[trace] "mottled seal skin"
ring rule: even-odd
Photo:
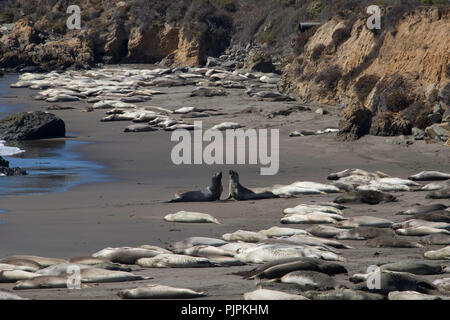
[[[118,292],[118,296],[124,299],[186,299],[206,296],[205,292],[197,292],[191,289],[168,287],[170,286],[156,285],[149,285],[145,286],[132,289],[128,289],[122,290]]]
[[[430,245],[450,245],[450,235],[442,234],[430,234],[432,235],[425,236],[420,239],[419,242],[423,244]]]
[[[391,229],[387,228],[365,227],[358,227],[353,229],[343,231],[342,233],[336,236],[336,239],[345,240],[345,239],[354,240],[362,240],[371,239],[384,236],[395,236],[395,231]]]
[[[406,261],[402,261],[391,263],[385,264],[380,267],[382,270],[386,271],[405,272],[418,275],[434,275],[441,274],[446,272],[446,266],[434,263],[423,261],[408,260]]]
[[[439,204],[434,204],[422,206],[419,206],[396,213],[396,215],[411,215],[422,214],[436,211],[445,210],[448,206],[443,204],[437,203]]]
[[[448,211],[433,211],[435,212],[431,212],[414,215],[414,218],[417,219],[434,222],[443,222],[450,223],[450,212]]]
[[[450,199],[450,187],[447,188],[431,192],[426,195],[426,198],[433,199]]]
[[[242,186],[239,182],[239,176],[237,172],[230,170],[229,173],[230,177],[229,186],[229,195],[227,199],[228,200],[232,198],[239,201],[244,200],[252,200],[272,198],[278,198],[278,196],[269,191],[262,192],[260,193],[256,193],[249,189]]]
[[[175,198],[171,200],[167,201],[167,203],[180,202],[196,202],[215,201],[219,200],[223,190],[222,181],[221,182],[222,176],[222,172],[217,172],[212,178],[212,182],[205,190],[191,191],[186,192],[179,195]]]
[[[401,239],[395,236],[386,235],[382,235],[372,239],[370,239],[366,242],[367,246],[371,247],[380,248],[419,248],[423,247],[422,245],[403,239]]]
[[[300,291],[317,290],[321,291],[326,290],[336,289],[341,287],[334,278],[326,274],[314,271],[295,271],[287,274],[280,278],[280,282],[285,283],[292,283],[296,285]]]
[[[383,300],[386,298],[380,294],[372,293],[356,290],[342,288],[328,291],[310,291],[303,293],[306,297],[312,300]]]
[[[373,205],[377,204],[381,202],[391,202],[396,201],[396,197],[390,194],[377,191],[369,190],[361,190],[357,191],[346,193],[337,197],[334,202],[341,204],[342,203],[365,203]]]

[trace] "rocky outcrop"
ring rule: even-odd
[[[450,123],[443,123],[441,124],[434,124],[430,126],[425,129],[425,132],[428,138],[435,142],[442,143],[446,143],[450,137]]]
[[[41,111],[37,111],[35,112],[25,112],[9,116],[1,120],[0,121],[0,139],[5,140],[27,140],[60,137],[64,137],[66,130],[64,121],[50,113],[45,113]]]
[[[275,71],[276,69],[272,62],[272,60],[270,56],[265,53],[261,50],[257,49],[255,49],[250,52],[245,68],[254,71],[260,72],[271,73]]]
[[[361,104],[355,103],[345,109],[343,114],[339,123],[339,131],[337,135],[337,139],[343,141],[349,141],[358,139],[362,136],[369,133],[371,125],[372,117],[372,113],[366,108],[364,108]]]
[[[375,33],[366,27],[366,16],[343,19],[337,16],[320,26],[306,42],[300,54],[284,70],[279,87],[281,91],[288,92],[307,102],[348,105],[357,101],[374,114],[372,134],[389,135],[407,134],[413,125],[424,129],[430,125],[430,121],[438,121],[438,115],[433,115],[430,109],[437,102],[448,105],[450,87],[447,70],[450,60],[450,46],[447,41],[440,41],[441,38],[448,38],[448,31],[450,27],[450,7],[421,7],[403,10],[401,7],[383,11],[384,27]],[[407,111],[408,118],[399,116],[414,103],[423,107],[413,112]],[[345,37],[337,37],[341,34],[344,29],[348,30]],[[421,112],[427,108],[426,114]]]
[[[10,34],[4,35],[0,40],[0,46],[3,53],[0,57],[0,65],[6,68],[17,69],[27,66],[40,66],[45,69],[50,70],[61,68],[66,68],[72,66],[80,68],[89,66],[94,64],[93,53],[87,42],[80,37],[74,37],[56,40],[50,40],[36,30],[34,25],[29,19],[24,19],[15,23],[14,27]]]
[[[0,176],[10,176],[25,175],[27,174],[26,170],[22,169],[18,167],[10,168],[9,165],[9,161],[6,160],[0,156]]]

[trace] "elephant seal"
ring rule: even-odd
[[[430,245],[450,245],[450,235],[442,234],[430,234],[432,235],[425,236],[420,239],[419,242],[423,244]]]
[[[442,180],[446,180],[450,179],[450,174],[436,171],[423,171],[419,173],[414,175],[409,176],[408,179],[415,181],[423,181]]]
[[[357,191],[346,193],[337,197],[333,202],[340,203],[365,203],[373,205],[377,204],[381,202],[391,202],[396,201],[396,197],[390,194],[372,190],[361,190]]]
[[[32,261],[38,264],[42,267],[47,267],[51,265],[65,263],[69,262],[68,261],[64,259],[52,258],[43,257],[27,255],[14,255],[16,256],[11,256],[1,259],[0,262],[8,263],[7,262],[7,261],[16,260],[14,259],[21,260],[25,260]]]
[[[349,230],[347,229],[340,229],[343,231],[337,235],[336,234],[336,239],[343,240],[363,240],[386,236],[395,236],[395,231],[391,229],[387,228],[369,227],[357,227]]]
[[[439,288],[440,291],[444,291],[450,292],[450,278],[444,278],[442,279],[437,279],[432,283],[435,285]]]
[[[114,271],[97,268],[89,268],[81,270],[81,283],[97,283],[118,282],[133,281],[140,280],[144,280],[151,279],[151,277],[142,276],[133,274],[133,273],[121,271]]]
[[[448,187],[443,189],[431,192],[426,195],[426,198],[433,199],[450,199],[450,187]]]
[[[0,271],[7,270],[22,270],[32,272],[34,272],[40,269],[41,269],[41,265],[37,264],[32,261],[22,260],[9,260],[4,262],[0,262]]]
[[[0,301],[15,300],[28,300],[17,295],[7,292],[0,291]]]
[[[339,227],[350,229],[360,227],[367,227],[386,228],[390,228],[393,223],[393,222],[389,220],[371,216],[356,216],[347,220],[341,221],[335,224]]]
[[[437,203],[439,204],[434,204],[422,206],[419,206],[412,208],[396,213],[398,215],[413,215],[427,213],[436,211],[445,210],[448,206],[443,204]]]
[[[142,267],[147,268],[191,268],[210,267],[214,267],[218,265],[211,262],[209,259],[201,257],[193,257],[184,255],[172,254],[161,254],[152,258],[144,258],[137,260],[137,264]]]
[[[436,286],[426,279],[422,277],[410,273],[404,272],[381,271],[379,272],[380,280],[380,284],[378,288],[368,289],[366,282],[356,286],[356,289],[360,290],[373,292],[382,294],[387,295],[392,291],[415,291],[426,294],[434,292],[437,288]]]
[[[440,229],[450,230],[450,224],[446,222],[437,222],[429,221],[418,219],[409,219],[411,220],[402,221],[404,222],[395,223],[391,226],[393,229],[406,228],[424,226]]]
[[[364,170],[358,169],[347,169],[336,173],[332,173],[328,175],[327,179],[330,180],[337,180],[341,178],[350,176],[351,175],[356,175],[372,177],[377,178],[389,177],[389,176],[381,172],[377,171],[373,173]]]
[[[285,292],[278,291],[266,289],[257,289],[257,290],[250,292],[244,293],[244,300],[309,300],[309,299],[301,295],[285,293]]]
[[[18,281],[13,288],[15,290],[40,289],[68,288],[68,277],[64,276],[39,276],[26,280]]]
[[[211,184],[203,191],[190,191],[177,195],[174,199],[167,201],[168,203],[179,202],[196,202],[211,201],[215,201],[219,200],[223,190],[222,183],[221,178],[222,180],[222,172],[217,172],[212,178]]]
[[[384,300],[385,297],[382,295],[374,293],[370,293],[362,291],[343,288],[327,291],[309,291],[304,293],[305,296],[312,300]]]
[[[339,285],[332,277],[323,273],[312,271],[295,271],[287,274],[280,278],[279,282],[286,283],[290,283],[295,284],[300,291],[317,290],[325,290],[336,289]]]
[[[3,271],[0,271],[0,283],[8,283],[15,282],[20,280],[29,279],[39,276],[39,274],[32,272],[25,271],[21,270],[7,270]]]
[[[381,248],[422,248],[423,246],[417,243],[412,242],[404,239],[401,239],[395,236],[385,235],[367,240],[366,244],[370,247]]]
[[[386,271],[405,272],[418,275],[432,275],[441,274],[447,272],[446,267],[447,266],[427,262],[423,261],[408,260],[404,261],[401,261],[382,265],[380,268],[382,271]]]
[[[284,263],[278,264],[271,266],[271,264],[265,264],[270,266],[260,272],[253,271],[251,278],[270,279],[280,278],[289,273],[295,271],[314,271],[322,273],[329,275],[334,275],[343,273],[347,273],[347,269],[340,264],[334,262],[330,262],[318,259],[303,257]]]
[[[430,295],[424,294],[414,291],[392,291],[394,292],[389,292],[388,296],[388,300],[415,300],[413,301],[420,300],[441,300],[441,297],[434,295]]]
[[[424,257],[427,259],[434,260],[450,260],[450,246],[448,246],[441,249],[432,251],[428,251],[424,253]]]
[[[208,214],[196,212],[180,211],[178,212],[173,214],[169,214],[165,216],[164,215],[164,220],[168,222],[194,223],[211,223],[220,224],[220,223],[217,219],[212,216]]]
[[[188,238],[187,238],[182,241],[175,242],[169,245],[168,248],[169,250],[180,249],[185,249],[193,247],[199,245],[206,245],[218,247],[228,244],[228,242],[220,239],[204,237],[190,237]]]
[[[444,229],[440,229],[424,226],[419,226],[417,227],[413,227],[398,229],[397,228],[396,233],[400,235],[413,236],[425,236],[427,235],[440,233],[443,234],[450,234],[450,231],[448,231]]]
[[[258,232],[270,238],[275,237],[287,236],[291,236],[297,234],[306,235],[310,235],[310,233],[302,229],[289,228],[277,227],[275,226],[265,230],[261,230]]]
[[[432,212],[424,213],[415,215],[414,218],[427,221],[438,222],[450,223],[450,212],[448,211],[434,211]]]
[[[230,252],[219,247],[210,246],[206,245],[198,245],[193,247],[185,249],[174,249],[172,253],[186,255],[190,256],[201,257],[209,258],[210,257],[217,257],[221,256],[230,257],[234,257],[234,254]]]
[[[450,187],[450,180],[446,180],[446,181],[437,182],[433,182],[426,185],[420,188],[419,191],[433,191],[443,189],[449,187]]]
[[[348,232],[348,230],[346,229],[337,228],[332,226],[324,225],[319,225],[306,229],[306,231],[307,231],[311,234],[317,237],[328,238],[334,238],[338,236],[344,232]]]
[[[114,263],[127,264],[134,264],[138,259],[143,258],[152,257],[156,256],[161,253],[160,251],[152,250],[141,248],[121,247],[123,248],[106,248],[100,251],[93,254],[92,256],[98,258],[104,258]]]
[[[232,233],[227,233],[223,235],[222,234],[222,239],[226,241],[235,241],[254,242],[260,242],[269,238],[265,235],[257,232],[248,231],[244,230],[238,230]]]
[[[276,198],[280,197],[269,191],[262,192],[260,193],[256,193],[251,190],[246,188],[239,183],[239,176],[237,172],[230,170],[229,173],[230,177],[229,186],[229,195],[227,200],[233,198],[238,201],[245,200],[252,200],[272,198]]]
[[[167,286],[154,284],[131,289],[120,290],[117,295],[123,299],[185,299],[202,297],[207,295],[203,292],[197,292],[193,290],[189,289],[182,288],[178,288]]]

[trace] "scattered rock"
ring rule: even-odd
[[[272,62],[272,61],[271,57],[267,55],[262,51],[258,49],[253,49],[255,50],[252,50],[249,56],[246,66],[246,68],[255,71],[267,73],[271,73],[275,71],[276,69]]]
[[[445,123],[441,124],[434,124],[430,126],[425,129],[425,132],[429,138],[436,141],[437,142],[441,143],[445,143],[449,138],[450,134],[449,127],[449,123]]]
[[[438,94],[438,100],[441,101],[446,104],[447,108],[450,104],[450,82],[447,82],[440,90]]]
[[[423,140],[425,136],[425,131],[421,129],[417,128],[413,128],[412,131],[412,133],[414,140]]]
[[[25,112],[9,116],[1,120],[0,121],[0,139],[7,140],[24,140],[39,139],[59,137],[64,137],[66,130],[64,121],[53,114],[40,111],[34,112]]]
[[[432,113],[427,116],[429,124],[432,124],[441,123],[442,119],[442,117],[441,113]]]
[[[12,168],[9,167],[9,161],[6,160],[0,156],[0,176],[10,176],[27,175],[27,171],[18,167]]]

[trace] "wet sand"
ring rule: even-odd
[[[203,118],[205,128],[223,121],[236,121],[250,128],[263,128],[269,126],[280,128],[280,172],[273,176],[260,176],[259,171],[260,165],[187,165],[177,166],[171,163],[170,152],[175,143],[170,141],[170,132],[123,133],[123,129],[132,122],[100,122],[106,111],[81,112],[88,103],[63,103],[77,108],[73,110],[51,111],[65,121],[67,129],[75,136],[69,139],[93,143],[76,147],[86,160],[98,162],[106,168],[102,171],[112,180],[106,183],[94,183],[75,187],[66,192],[37,195],[0,197],[1,220],[5,223],[0,226],[0,257],[16,254],[29,254],[65,258],[89,254],[109,246],[138,246],[144,244],[163,246],[190,236],[206,236],[220,238],[222,234],[240,229],[258,230],[280,225],[282,209],[304,203],[332,201],[337,195],[299,196],[295,198],[252,201],[222,201],[211,203],[162,203],[179,190],[194,190],[208,185],[213,172],[224,171],[222,199],[227,197],[229,168],[239,171],[242,184],[248,187],[262,187],[274,184],[286,184],[300,180],[326,182],[327,174],[349,168],[358,168],[370,171],[380,170],[392,176],[403,178],[423,170],[449,171],[450,149],[438,144],[429,144],[419,141],[409,146],[390,145],[385,142],[386,138],[367,136],[355,142],[345,143],[335,141],[334,134],[302,137],[288,137],[289,132],[301,129],[321,129],[338,126],[340,107],[327,107],[331,114],[321,115],[310,112],[297,112],[288,117],[280,116],[270,120],[264,115],[270,111],[286,108],[296,102],[258,102],[247,96],[243,90],[229,89],[230,97],[187,98],[192,86],[169,88],[157,88],[170,94],[154,96],[152,100],[144,104],[171,108],[189,106],[220,108],[229,115]],[[151,276],[155,279],[144,281],[94,285],[89,288],[73,291],[60,289],[16,291],[23,297],[43,299],[115,299],[119,288],[133,288],[140,284],[155,283],[184,287],[207,292],[205,299],[242,299],[243,293],[254,289],[254,283],[230,273],[253,268],[252,266],[227,268],[173,269],[134,269],[137,273]],[[365,271],[369,265],[414,258],[421,259],[424,252],[441,246],[430,246],[418,249],[397,249],[367,248],[364,241],[341,241],[355,248],[341,251],[351,274]],[[344,216],[369,215],[391,219],[395,222],[403,220],[405,216],[395,216],[396,212],[418,203],[425,204],[439,202],[425,199],[425,192],[395,193],[399,202],[374,206],[364,205],[350,205],[344,212]],[[161,217],[180,210],[188,210],[209,213],[221,221],[221,225],[167,223]],[[5,103],[23,102],[26,110],[43,109],[50,104],[29,99],[37,92],[26,89],[14,89],[16,97],[2,98]],[[263,113],[249,114],[231,114],[251,106],[261,108]],[[337,279],[350,286],[347,275],[340,275]],[[0,290],[10,290],[14,284],[0,284]],[[307,229],[308,225],[288,225]],[[428,276],[429,280],[443,276]],[[280,284],[271,284],[266,287],[276,287]],[[418,237],[404,237],[414,240]]]

